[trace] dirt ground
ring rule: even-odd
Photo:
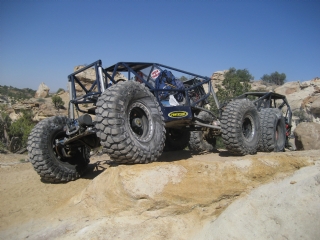
[[[188,239],[198,234],[204,226],[218,218],[232,202],[245,197],[253,190],[266,183],[275,182],[288,177],[301,168],[314,165],[319,160],[320,150],[314,151],[275,153],[259,153],[253,156],[237,157],[229,155],[223,151],[214,153],[196,154],[188,151],[170,152],[164,153],[158,162],[149,164],[109,166],[110,160],[107,155],[93,156],[86,174],[78,180],[63,184],[50,184],[42,182],[25,155],[11,154],[0,154],[0,239],[154,239]]]

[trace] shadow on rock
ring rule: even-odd
[[[110,160],[102,160],[91,164],[89,164],[85,174],[82,177],[82,178],[87,179],[93,179],[99,175],[109,167],[113,166],[111,162],[110,164]]]

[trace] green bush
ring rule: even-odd
[[[6,149],[10,139],[9,136],[9,129],[11,125],[11,120],[9,116],[5,111],[6,109],[4,105],[1,105],[0,108],[0,113],[1,111],[0,118],[0,148],[1,150]]]
[[[183,76],[181,76],[180,79],[182,82],[187,81],[189,79],[187,77]]]
[[[57,94],[60,92],[64,92],[64,89],[63,88],[59,88],[56,93]]]
[[[32,120],[33,116],[31,111],[24,110],[22,113],[23,115],[16,122],[12,122],[8,115],[5,111],[1,111],[0,120],[0,152],[5,152],[5,148],[12,152],[14,152],[26,146],[28,137],[31,131],[35,124]],[[5,110],[2,106],[0,110]]]
[[[224,146],[223,140],[221,136],[216,136],[216,148],[219,149],[225,149],[225,144]]]
[[[64,108],[64,102],[60,96],[55,95],[54,94],[51,98],[54,105],[56,109],[59,109]]]
[[[28,137],[35,124],[32,120],[33,116],[32,112],[24,110],[22,111],[23,115],[19,119],[11,124],[9,129],[9,133],[11,144],[14,140],[15,141],[14,146],[15,144],[14,149],[19,149],[22,147],[26,147]],[[8,150],[12,151],[12,148]]]
[[[225,78],[223,81],[221,86],[219,85],[217,86],[218,90],[216,94],[219,102],[220,102],[220,105],[227,102],[231,99],[244,93],[250,91],[251,88],[250,81],[253,80],[253,77],[247,69],[236,69],[232,67],[225,74]],[[210,98],[209,101],[210,109],[216,113],[217,113],[217,108],[213,98]]]
[[[34,97],[36,91],[28,88],[20,89],[10,86],[1,86],[0,84],[0,94],[5,96],[8,97],[22,100],[23,99],[28,99]]]
[[[309,116],[308,115],[303,109],[299,109],[301,110],[297,110],[293,112],[293,116],[299,117],[298,118],[298,123],[303,122],[312,122],[312,118]]]
[[[272,83],[277,85],[281,85],[284,84],[284,83],[286,79],[286,75],[285,73],[281,73],[281,74],[276,71],[276,72],[269,74],[271,75],[265,74],[260,78],[265,82],[268,83]]]

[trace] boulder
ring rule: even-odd
[[[318,96],[312,103],[310,108],[310,112],[314,115],[320,115],[320,96]]]
[[[221,71],[217,71],[212,74],[211,79],[212,85],[214,89],[215,92],[217,92],[218,88],[217,90],[217,85],[221,85],[223,81],[225,78],[225,73],[229,71],[227,70],[223,70]],[[207,90],[207,86],[205,84],[205,90]]]
[[[300,124],[295,128],[294,132],[295,140],[295,144],[297,148],[297,150],[305,150],[320,149],[320,124],[312,122],[304,122]]]
[[[77,74],[76,76],[84,86],[89,90],[92,85],[92,84],[96,79],[96,72],[94,68],[89,68],[84,71]],[[116,80],[122,79],[127,80],[127,78],[122,74],[118,72],[117,72],[114,78]],[[81,94],[81,93],[85,93],[84,92],[80,85],[76,84],[76,91]],[[80,65],[75,67],[74,68],[74,72],[75,72],[86,66]],[[111,75],[113,74],[111,72],[107,72]],[[96,87],[92,90],[96,90],[97,89]]]
[[[6,110],[7,113],[13,122],[19,119],[23,114],[22,115],[23,110],[31,111],[33,115],[33,121],[38,122],[46,118],[58,115],[68,115],[68,109],[67,111],[68,101],[68,93],[64,92],[64,93],[60,95],[64,99],[65,103],[65,109],[56,109],[53,105],[52,101],[50,98],[42,99],[37,99],[33,98],[31,99],[18,102]]]
[[[223,81],[225,77],[224,77],[226,72],[228,72],[228,70],[223,70],[221,71],[217,71],[212,74],[211,79],[212,81],[216,81],[221,82]]]
[[[251,86],[251,90],[253,91],[264,92],[273,92],[276,87],[278,87],[278,85],[270,83],[267,83],[261,80],[257,81],[254,81],[250,82]]]
[[[13,113],[12,111],[9,115],[10,118],[13,122],[17,120],[21,117],[22,117],[22,113],[18,112],[20,113],[17,113],[13,111]]]
[[[251,82],[251,89],[254,91],[264,92],[267,91],[267,86],[265,84],[264,85],[262,81],[255,81]]]
[[[17,104],[12,105],[12,107],[17,113],[21,111],[22,110],[30,110],[34,108],[37,108],[41,105],[39,104],[41,103],[30,100],[25,100],[23,101],[15,103]]]
[[[319,106],[318,100],[317,100],[320,96],[320,78],[314,78],[316,79],[299,83],[300,82],[289,82],[275,89],[275,93],[283,94],[285,95],[291,107],[292,112],[295,113],[303,111],[306,116],[313,122],[320,123]],[[300,119],[294,113],[292,124],[293,122],[293,131],[297,123],[299,125]]]
[[[38,89],[35,94],[35,98],[44,98],[48,97],[50,89],[49,88],[46,84],[45,86],[45,83],[42,82],[39,86]]]

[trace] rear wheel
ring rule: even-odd
[[[73,147],[71,146],[63,146],[59,144],[59,140],[63,140],[67,136],[64,130],[64,128],[68,120],[68,117],[58,116],[53,116],[55,117],[48,118],[40,122],[34,127],[29,136],[27,146],[29,159],[34,168],[44,181],[49,182],[65,182],[77,179],[83,174],[86,169],[89,162],[89,149],[85,146],[78,145]]]
[[[206,128],[202,131],[192,131],[191,134],[189,144],[189,149],[195,151],[213,151],[216,147],[216,139],[214,135],[212,133],[212,129],[210,128]],[[197,117],[202,120],[206,124],[211,124],[214,120],[213,116],[208,113],[208,112],[203,111],[199,113]]]
[[[258,143],[260,136],[260,130],[259,132],[260,125],[259,116],[256,108],[252,102],[247,99],[238,99],[231,102],[227,105],[223,111],[221,120],[222,126],[222,135],[223,141],[227,149],[228,150],[233,153],[239,155],[255,154],[257,151]]]
[[[261,109],[260,113],[261,133],[259,144],[259,151],[268,152],[273,152],[271,151],[277,152],[284,151],[285,147],[286,139],[286,135],[285,120],[280,109],[274,108],[267,108],[265,109]]]
[[[100,139],[103,151],[109,155],[111,159],[119,163],[146,163],[156,161],[163,151],[165,139],[165,131],[163,118],[161,109],[157,101],[150,91],[142,84],[132,81],[120,82],[107,89],[100,97],[97,103],[96,116],[96,121],[97,135]]]

